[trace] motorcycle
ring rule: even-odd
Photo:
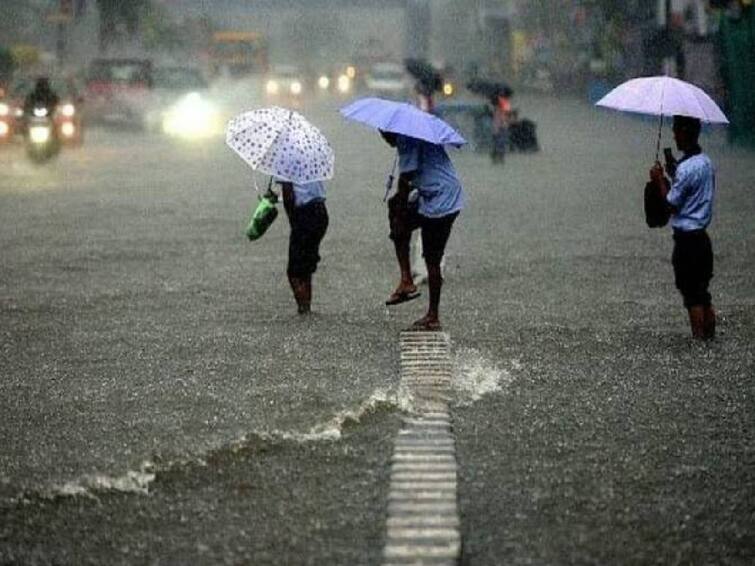
[[[60,142],[54,120],[50,109],[43,106],[35,106],[31,114],[28,118],[26,137],[26,149],[28,157],[35,163],[43,163],[57,156],[60,151]]]

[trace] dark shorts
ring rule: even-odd
[[[291,220],[291,232],[289,242],[289,254],[287,272],[289,276],[301,278],[307,277],[316,271],[317,265],[320,259],[319,252],[319,246],[327,230],[329,220],[325,202],[317,201],[293,209]]]
[[[428,218],[418,213],[416,204],[410,204],[402,207],[394,197],[388,200],[390,234],[390,238],[395,241],[401,238],[410,238],[412,232],[418,228],[421,229],[423,256],[429,264],[440,264],[449,238],[452,226],[459,213],[457,212],[438,218]]]
[[[682,295],[685,307],[698,306],[711,306],[711,296],[708,290],[709,283],[713,275],[713,256],[711,242],[705,230],[700,230],[685,232],[675,230],[674,235],[674,247],[672,257],[676,286]]]

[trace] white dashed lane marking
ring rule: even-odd
[[[450,398],[452,367],[449,336],[445,333],[427,332],[407,332],[401,334],[401,386],[411,395],[413,411],[403,419],[403,426],[395,441],[391,465],[391,481],[388,499],[388,513],[383,561],[384,566],[403,565],[453,565],[458,561],[461,547],[460,524],[457,502],[457,465],[448,402]]]

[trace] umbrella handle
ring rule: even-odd
[[[663,120],[663,114],[660,115],[659,124],[657,142],[656,148],[655,161],[658,162],[659,160],[660,148],[662,132]]]

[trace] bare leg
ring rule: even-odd
[[[716,313],[712,305],[704,307],[704,339],[711,339],[715,338],[716,328]]]
[[[432,264],[426,262],[428,273],[429,299],[429,304],[426,318],[428,322],[439,323],[439,307],[441,292],[443,281],[440,263]]]
[[[301,278],[289,275],[289,282],[298,307],[299,314],[309,314],[311,311],[311,298],[312,294],[311,285],[311,276],[305,278]]]
[[[443,281],[440,263],[430,263],[426,262],[428,273],[429,301],[427,314],[422,318],[416,321],[411,325],[410,330],[424,330],[437,331],[441,330],[441,325],[439,319],[439,307],[441,292]]]
[[[703,339],[704,337],[705,308],[699,305],[695,305],[688,308],[690,327],[693,338],[698,339]]]
[[[400,281],[394,293],[399,294],[409,292],[416,292],[416,288],[411,270],[410,250],[411,232],[406,237],[394,238],[394,243],[395,251],[400,270]]]

